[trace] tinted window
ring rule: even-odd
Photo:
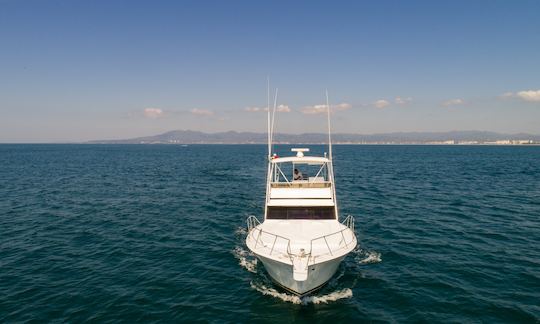
[[[267,219],[335,219],[334,207],[268,207]]]

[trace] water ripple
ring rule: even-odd
[[[336,187],[342,215],[355,215],[360,248],[344,260],[334,278],[316,294],[303,299],[280,292],[244,245],[246,217],[262,215],[265,185],[264,146],[82,145],[0,145],[0,292],[0,322],[85,322],[192,322],[317,322],[326,321],[441,322],[540,322],[540,249],[540,147],[396,146],[335,146]],[[314,153],[322,153],[326,148],[314,145]],[[277,147],[280,155],[291,147]]]

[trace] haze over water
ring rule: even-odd
[[[436,146],[334,146],[338,202],[342,217],[354,214],[360,247],[346,259],[330,284],[310,298],[299,299],[274,289],[263,268],[248,252],[244,244],[246,219],[250,214],[261,218],[265,195],[265,145],[191,145],[186,147],[171,145],[0,145],[0,322],[35,321],[104,321],[125,322],[142,321],[277,322],[347,321],[510,322],[539,322],[540,250],[540,147]],[[284,156],[289,147],[277,146],[277,152]],[[315,153],[323,153],[325,147],[311,146]]]

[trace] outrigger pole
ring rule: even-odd
[[[277,106],[278,88],[276,88],[274,98],[274,104],[273,108],[271,125],[270,138],[270,144],[272,147],[273,143],[274,128],[275,122],[276,112]],[[271,147],[270,150],[272,149]]]
[[[336,218],[337,220],[338,218],[338,210],[335,183],[333,165],[332,145],[331,134],[331,126],[330,119],[331,109],[329,103],[328,91],[326,88],[326,100],[327,112],[328,132],[328,136],[329,156],[329,160],[330,174],[332,186],[332,190],[334,203],[334,207]]]
[[[328,136],[329,154],[329,158],[331,162],[332,160],[332,148],[331,133],[330,114],[330,107],[329,102],[328,91],[326,88],[326,99],[327,113],[328,131]]]
[[[272,166],[271,162],[272,156],[272,147],[275,118],[277,106],[277,99],[278,91],[277,87],[274,97],[274,103],[272,115],[270,112],[270,84],[269,77],[267,77],[267,120],[268,142],[268,162],[267,185],[264,214],[264,218],[266,221],[267,214],[267,210],[266,205],[268,201],[269,196],[271,179],[270,180],[271,174],[271,170]]]
[[[268,76],[267,79],[267,125],[268,145],[268,159],[272,158],[271,157],[272,152],[271,151],[271,140],[270,117],[270,111],[269,107],[270,103],[270,81]]]

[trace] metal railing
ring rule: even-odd
[[[268,248],[267,244],[263,241],[261,237],[263,234],[269,236],[274,239],[272,241],[272,245],[270,248],[270,256],[274,252],[277,240],[281,239],[287,242],[286,249],[285,251],[281,251],[282,253],[286,253],[288,257],[292,260],[295,255],[291,253],[290,243],[290,239],[280,235],[275,234],[265,231],[260,228],[256,227],[261,224],[259,220],[254,216],[250,216],[247,220],[248,231],[248,235],[251,235],[255,240],[255,249],[260,243],[264,247]]]
[[[324,240],[326,246],[330,255],[333,256],[333,253],[343,248],[348,248],[349,244],[353,243],[354,239],[354,218],[352,215],[348,215],[344,221],[341,223],[347,227],[343,229],[334,233],[329,234],[312,239],[310,243],[310,253],[309,251],[310,256],[313,260],[317,257],[327,254],[326,253],[317,255],[312,257],[313,249],[313,242],[320,240]],[[338,248],[332,249],[328,243],[328,240],[334,236],[341,236],[341,239],[338,244]],[[344,232],[350,229],[352,232],[351,240],[347,243]],[[345,244],[343,247],[343,243]]]
[[[254,216],[249,216],[246,221],[247,223],[248,233],[254,228],[259,225],[261,224],[259,220]]]
[[[342,221],[342,224],[346,226],[351,229],[351,230],[354,234],[355,228],[355,220],[353,216],[352,215],[348,215],[345,220]]]
[[[281,252],[287,255],[292,263],[295,257],[307,257],[314,262],[316,257],[328,254],[333,256],[335,252],[341,249],[350,247],[348,245],[354,242],[354,231],[355,225],[354,216],[348,215],[341,223],[347,227],[336,232],[315,238],[310,241],[310,249],[307,254],[302,248],[300,254],[293,254],[291,248],[290,239],[282,236],[265,231],[256,227],[261,224],[257,218],[253,216],[248,217],[247,221],[248,231],[248,235],[251,235],[255,240],[255,249],[260,244],[265,247],[270,249],[270,256],[274,252],[277,240],[281,239],[287,242],[286,250]],[[313,243],[319,240],[324,240],[326,246],[329,252],[320,254],[313,256]],[[337,248],[332,249],[327,241],[334,236],[341,236],[341,240],[338,243]],[[269,236],[272,243],[271,247],[267,246],[268,242],[265,244],[260,236],[265,235]],[[351,240],[347,242],[344,232],[348,230],[352,230]],[[306,267],[311,263],[308,260]]]
[[[315,182],[309,182],[309,179],[304,181],[282,182],[271,182],[271,188],[327,188],[331,187],[331,182],[327,181]]]

